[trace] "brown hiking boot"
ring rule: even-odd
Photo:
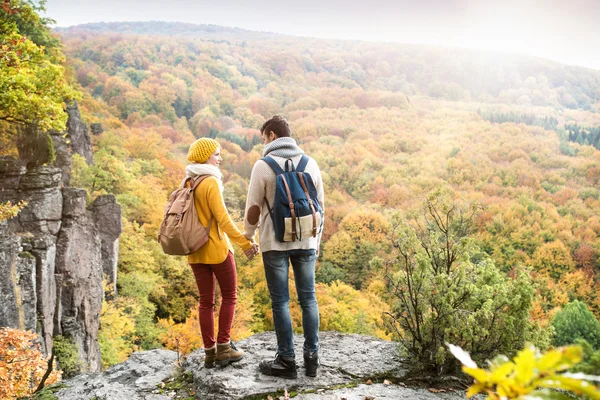
[[[214,368],[215,366],[216,355],[217,351],[215,346],[211,347],[213,348],[208,349],[204,349],[205,354],[204,367],[207,368]]]
[[[244,356],[244,352],[238,349],[234,346],[233,341],[225,344],[217,344],[216,364],[221,367],[227,366],[229,363],[234,362],[241,360]]]

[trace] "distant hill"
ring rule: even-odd
[[[420,94],[452,101],[474,100],[479,102],[558,107],[589,110],[593,105],[600,102],[600,71],[574,66],[563,65],[553,61],[518,54],[498,53],[444,47],[373,42],[333,40],[291,36],[212,25],[152,21],[148,22],[119,22],[87,24],[55,29],[67,41],[81,39],[89,42],[94,37],[120,35],[111,39],[118,54],[134,53],[136,46],[147,46],[143,37],[162,37],[161,44],[173,38],[172,46],[182,46],[181,57],[185,60],[193,52],[199,49],[198,40],[237,46],[220,49],[219,58],[237,58],[236,64],[243,74],[257,78],[253,72],[241,68],[245,61],[252,60],[260,70],[264,67],[277,75],[293,73],[297,76],[316,73],[329,75],[328,81],[335,86],[401,92],[410,95]],[[76,45],[74,56],[86,60],[100,49],[88,46],[85,52],[77,53],[83,46]],[[121,63],[114,67],[139,69],[139,64]],[[106,61],[100,61],[101,66],[106,67]],[[146,62],[155,63],[156,57]],[[243,54],[237,55],[244,47]],[[231,59],[223,64],[231,64]]]
[[[55,31],[62,34],[70,34],[80,32],[91,32],[100,34],[111,33],[146,35],[180,36],[207,39],[228,40],[267,39],[282,38],[287,36],[273,33],[252,31],[233,27],[227,27],[209,24],[196,24],[177,22],[149,21],[147,22],[104,22],[84,24],[62,28],[54,28]]]

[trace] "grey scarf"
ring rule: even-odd
[[[275,140],[265,146],[263,152],[263,156],[271,155],[280,157],[287,158],[293,157],[305,153],[296,143],[294,139],[290,137],[283,137]]]

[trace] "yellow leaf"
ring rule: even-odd
[[[491,370],[491,381],[496,383],[505,380],[508,375],[512,373],[514,368],[514,364],[511,362],[507,362],[496,367]]]
[[[469,398],[477,394],[485,392],[486,386],[485,384],[477,382],[470,387],[469,388],[466,394],[467,398]]]
[[[569,367],[572,365],[579,363],[583,358],[583,349],[579,346],[569,346],[564,348],[563,349],[563,353],[564,359],[570,363]]]
[[[561,389],[573,392],[578,395],[584,395],[593,400],[600,400],[600,390],[592,384],[588,382],[573,378],[556,375],[541,382],[540,386],[551,388]]]
[[[483,383],[487,383],[491,381],[491,375],[488,371],[478,368],[471,368],[463,366],[462,370],[466,373],[470,375],[478,382]]]
[[[497,392],[500,397],[507,398],[517,398],[521,395],[525,394],[534,389],[531,387],[525,388],[517,384],[513,378],[510,378],[501,383],[497,387]]]
[[[541,371],[553,371],[557,368],[561,361],[563,357],[563,352],[560,350],[553,350],[548,351],[538,362],[538,369]]]
[[[517,356],[514,359],[515,363],[515,367],[514,369],[516,373],[515,380],[519,383],[525,386],[532,380],[535,374],[535,367],[536,361],[535,356],[535,352],[533,347],[528,347],[518,352]]]

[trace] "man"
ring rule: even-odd
[[[317,376],[318,360],[318,342],[319,316],[315,290],[315,263],[318,253],[321,234],[307,235],[300,240],[283,242],[276,239],[273,220],[271,215],[276,189],[276,175],[271,166],[261,159],[254,164],[251,176],[247,199],[244,225],[246,238],[252,240],[259,225],[259,245],[263,260],[265,273],[272,304],[273,316],[278,348],[275,359],[262,361],[258,367],[263,374],[288,378],[297,378],[297,370],[295,359],[293,331],[289,307],[289,295],[288,282],[290,261],[293,268],[297,293],[302,310],[302,323],[304,331],[304,364],[306,376]],[[274,116],[262,125],[261,134],[264,144],[263,157],[272,157],[283,170],[289,158],[296,168],[305,153],[290,136],[290,128],[286,120],[279,116]],[[312,179],[319,203],[323,207],[324,193],[321,172],[315,160],[307,156],[308,160],[304,170]]]

